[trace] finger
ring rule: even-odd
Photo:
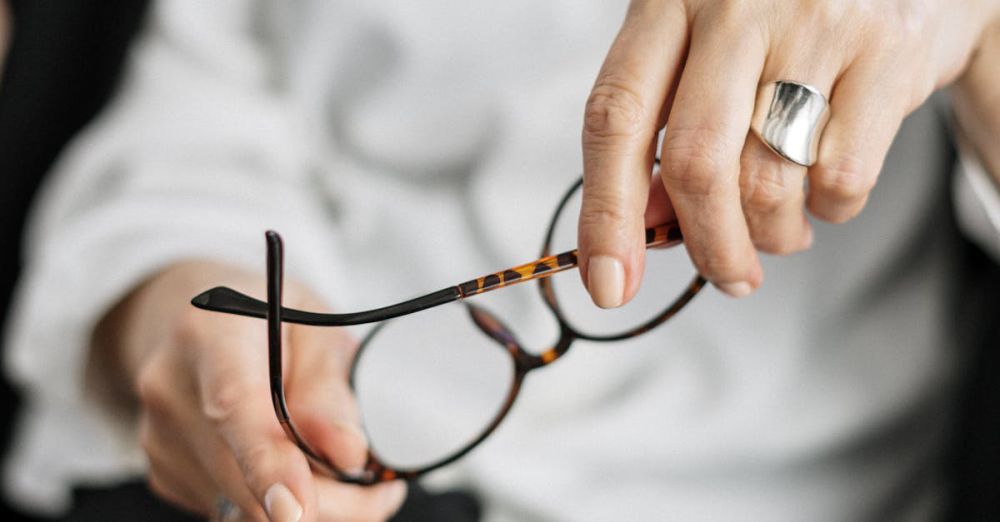
[[[813,236],[812,228],[804,214],[805,191],[804,184],[807,169],[783,158],[773,151],[756,134],[752,133],[741,154],[741,202],[753,244],[758,250],[775,254],[787,254],[808,248],[812,244]],[[765,85],[775,81],[786,80],[807,84],[815,88],[827,98],[843,61],[838,52],[825,45],[812,45],[806,44],[793,47],[779,45],[771,50],[760,84]],[[794,34],[798,41],[810,42],[809,34]],[[771,100],[757,100],[757,103],[766,103]],[[764,110],[761,106],[754,110]]]
[[[290,413],[304,438],[319,452],[325,456],[339,468],[349,472],[360,472],[367,460],[367,440],[361,429],[360,416],[355,399],[348,384],[349,363],[356,348],[354,341],[340,329],[322,328],[299,328],[294,330],[291,339],[296,349],[289,361],[289,370],[286,388]]]
[[[202,411],[226,446],[219,452],[224,455],[231,453],[240,471],[243,484],[224,483],[223,494],[236,496],[244,485],[253,495],[254,501],[248,505],[234,496],[229,496],[247,514],[266,512],[271,521],[314,520],[316,507],[315,489],[311,470],[305,456],[286,436],[277,420],[272,406],[267,367],[267,345],[263,330],[253,323],[235,324],[242,318],[225,318],[232,325],[229,329],[220,324],[216,331],[222,334],[210,345],[215,348],[199,351],[198,378]]]
[[[753,244],[760,251],[775,254],[788,254],[808,248],[812,243],[813,234],[811,226],[804,215],[805,194],[804,190],[805,168],[779,157],[755,135],[748,139],[742,152],[740,186],[741,203]]]
[[[683,58],[687,37],[687,17],[677,2],[665,6],[657,2],[635,1],[631,5],[622,28],[608,55],[587,102],[583,133],[584,183],[579,228],[580,273],[596,305],[607,308],[618,306],[630,299],[638,290],[644,262],[643,217],[655,153],[655,140],[665,101],[670,95],[678,67]]]
[[[909,98],[898,93],[907,92],[892,69],[873,60],[857,62],[846,70],[832,93],[830,120],[821,138],[817,164],[809,169],[809,192],[806,205],[812,214],[823,220],[835,223],[842,223],[856,216],[864,206],[876,181],[888,150],[908,108]]]
[[[741,201],[752,241],[758,250],[775,254],[786,254],[805,249],[811,245],[813,236],[812,228],[805,216],[805,198],[804,181],[808,169],[783,158],[769,148],[755,132],[745,145],[741,158]],[[849,41],[843,45],[832,46],[827,43],[838,36],[837,32],[821,24],[801,23],[802,9],[781,10],[779,15],[769,23],[769,27],[782,27],[780,37],[772,40],[760,85],[765,86],[776,81],[790,81],[810,85],[828,99],[834,82],[842,70],[847,57],[855,55],[857,48]],[[771,100],[757,99],[756,111],[766,111]]]
[[[321,520],[386,520],[398,511],[406,496],[406,484],[399,480],[367,487],[346,484],[325,478],[317,478],[317,487],[319,502],[319,514]]]
[[[739,297],[749,294],[762,283],[763,274],[748,232],[741,206],[739,188],[740,157],[747,135],[766,50],[760,29],[746,10],[750,4],[726,1],[719,6],[697,13],[693,21],[691,47],[668,120],[661,157],[663,163],[662,178],[684,234],[686,247],[700,273],[728,294]]]

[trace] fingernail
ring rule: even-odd
[[[293,494],[287,487],[280,483],[276,483],[269,488],[265,494],[264,501],[266,511],[271,522],[298,522],[301,518],[303,513],[303,509]]]
[[[746,282],[739,282],[735,283],[725,283],[716,285],[721,291],[734,298],[742,298],[751,294],[753,290],[750,284]]]
[[[588,285],[592,298],[596,305],[602,308],[612,308],[620,306],[623,300],[624,286],[624,268],[621,262],[611,256],[595,256],[590,258],[588,272]]]

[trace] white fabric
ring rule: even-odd
[[[580,170],[579,132],[583,102],[627,2],[463,2],[424,0],[262,2],[173,0],[159,3],[133,53],[129,74],[114,104],[71,147],[52,174],[30,224],[28,266],[6,336],[8,373],[28,391],[27,407],[5,475],[7,492],[20,504],[44,512],[65,509],[72,482],[114,480],[142,470],[143,462],[127,422],[111,420],[82,392],[82,375],[89,330],[100,315],[133,284],[175,259],[208,257],[261,268],[263,229],[276,228],[286,237],[288,269],[346,310],[364,309],[439,288],[535,257],[554,203]],[[928,213],[949,164],[936,112],[925,106],[904,125],[865,213],[847,226],[817,225],[816,248],[805,254],[764,260],[768,280],[757,296],[734,302],[709,289],[669,324],[637,340],[608,347],[581,342],[559,363],[530,377],[509,419],[484,446],[431,481],[472,485],[486,499],[488,520],[740,519],[829,520],[883,517],[930,518],[942,501],[936,458],[949,426],[948,398],[961,357],[945,338],[951,255]],[[520,331],[544,332],[548,319],[538,301],[496,311]],[[972,231],[980,241],[999,241],[995,221]],[[962,205],[996,205],[995,194],[979,194]]]
[[[1000,235],[995,232],[1000,229],[1000,192],[997,180],[990,178],[982,164],[966,147],[960,147],[959,175],[954,176],[953,192],[956,204],[958,222],[966,234],[995,259],[1000,259]]]

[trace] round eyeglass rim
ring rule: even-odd
[[[468,454],[492,434],[511,410],[516,400],[525,378],[530,371],[550,364],[566,353],[575,339],[581,339],[596,342],[611,342],[635,337],[651,330],[668,320],[685,307],[706,284],[706,280],[697,274],[683,292],[662,312],[644,323],[620,333],[601,336],[581,332],[572,326],[560,310],[552,285],[551,278],[543,278],[538,280],[542,298],[557,320],[560,330],[559,339],[548,353],[554,353],[554,357],[548,358],[530,353],[522,346],[500,320],[481,307],[466,301],[459,303],[467,307],[472,319],[479,324],[477,317],[487,316],[508,334],[500,338],[484,329],[484,334],[491,337],[507,350],[514,367],[512,382],[503,403],[487,426],[476,437],[456,451],[438,460],[424,466],[394,466],[385,462],[373,447],[369,447],[364,476],[361,482],[350,481],[361,484],[372,484],[398,478],[412,480],[454,462]],[[563,195],[550,221],[543,246],[541,257],[550,255],[555,226],[560,215],[569,201],[583,185],[582,176]],[[357,368],[371,341],[392,319],[380,322],[368,332],[359,345],[352,362],[349,374],[349,381],[352,391],[356,393],[356,378]]]

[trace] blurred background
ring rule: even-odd
[[[0,223],[5,245],[0,262],[0,317],[6,318],[15,283],[21,267],[21,249],[23,226],[33,197],[44,176],[68,140],[99,112],[114,90],[129,43],[139,27],[149,3],[143,0],[112,0],[101,2],[77,0],[4,0],[9,16],[7,53],[0,82]],[[7,455],[20,403],[19,395],[4,376],[0,381],[0,446]],[[16,511],[5,497],[0,505],[0,518],[7,520],[38,520]],[[98,520],[86,505],[88,494],[83,491],[80,508],[69,518],[79,520]],[[136,495],[120,495],[110,502],[126,502]],[[133,512],[149,512],[141,505],[133,505]]]
[[[67,141],[96,114],[114,91],[129,43],[140,27],[149,2],[141,0],[6,0],[12,29],[0,83],[0,220],[5,244],[0,261],[0,319],[6,316],[20,267],[23,224],[37,188]],[[952,518],[968,520],[1000,520],[1000,413],[1000,327],[1000,269],[971,244],[963,243],[962,297],[954,307],[955,332],[963,332],[957,342],[974,348],[973,373],[965,384],[960,425],[952,457],[956,493],[951,510]],[[102,489],[81,488],[75,496],[77,506],[68,520],[98,520],[107,505],[117,505],[122,512],[153,513],[146,507],[159,504],[140,483]],[[0,381],[0,445],[6,454],[18,410],[18,394],[3,377]],[[0,519],[35,520],[13,510],[5,499],[0,507]],[[177,513],[167,520],[185,519]]]

